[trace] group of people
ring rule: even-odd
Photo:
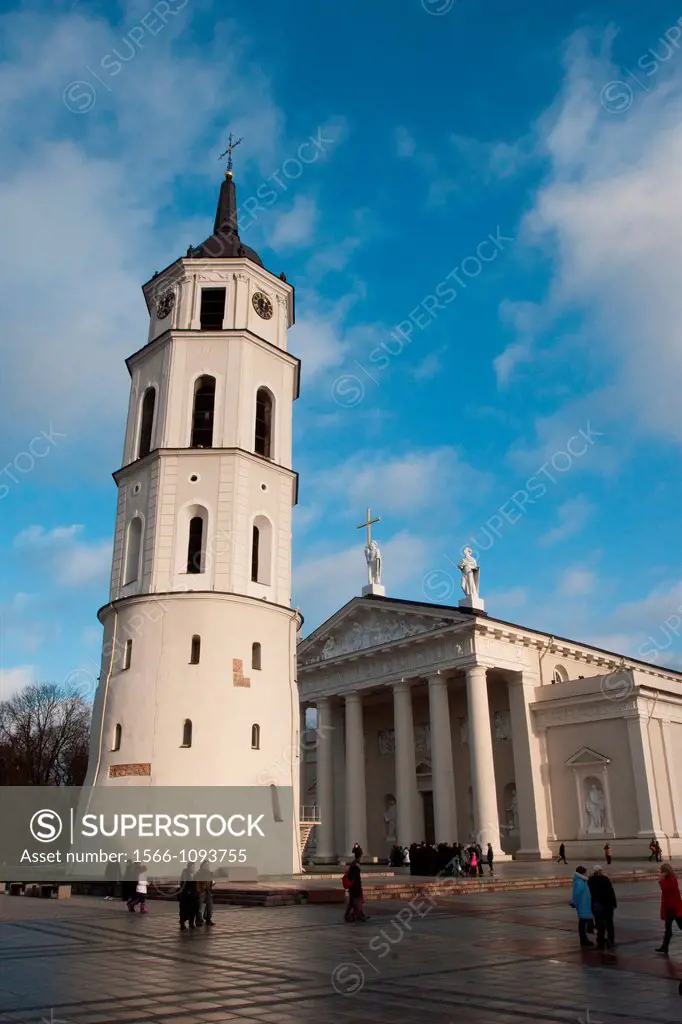
[[[436,845],[424,842],[414,843],[407,847],[393,846],[389,857],[390,865],[396,867],[409,866],[411,875],[422,876],[451,875],[455,877],[472,876],[483,876],[485,863],[489,873],[493,873],[494,852],[490,842],[484,852],[480,843],[471,843],[466,845],[458,843],[449,844],[443,843]]]
[[[180,930],[185,930],[214,925],[213,916],[213,893],[214,879],[207,860],[203,861],[197,870],[196,861],[190,860],[181,876],[178,897]]]
[[[657,839],[653,837],[649,845],[650,854],[649,861],[654,861],[658,863],[662,862],[663,851]]]
[[[185,930],[214,925],[213,914],[214,905],[213,896],[214,879],[207,859],[197,868],[196,861],[189,861],[182,873],[177,897],[179,904],[180,929]],[[148,913],[147,898],[148,884],[147,865],[129,861],[121,889],[121,896],[130,912],[135,913],[139,905],[141,915]],[[115,899],[115,887],[113,883],[108,886],[108,891],[105,900]]]
[[[574,872],[571,906],[576,910],[580,943],[581,947],[593,947],[595,943],[588,936],[596,931],[596,945],[598,949],[612,949],[615,943],[614,913],[617,907],[617,901],[613,885],[600,866],[596,864],[589,878],[585,866],[578,866]],[[668,956],[674,922],[682,931],[682,898],[674,869],[667,863],[661,863],[659,884],[661,891],[660,918],[664,923],[664,934],[662,944],[655,951]]]

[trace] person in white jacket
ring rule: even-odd
[[[138,880],[136,884],[136,891],[134,896],[127,902],[128,910],[134,913],[136,905],[140,904],[140,913],[144,914],[148,913],[147,902],[147,896],[148,882],[146,874],[147,868],[146,864],[140,864]]]

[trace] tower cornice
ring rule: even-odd
[[[170,599],[186,599],[194,603],[198,599],[202,597],[209,599],[224,599],[252,605],[263,606],[264,603],[268,609],[284,611],[291,619],[296,620],[299,624],[303,624],[303,617],[299,609],[272,601],[264,602],[262,598],[229,591],[205,590],[179,590],[177,591],[150,592],[122,597],[107,603],[98,609],[97,616],[101,624],[105,621],[103,617],[108,610],[117,611],[121,607],[138,603],[145,604],[152,602],[161,603]]]
[[[244,337],[270,351],[277,354],[296,369],[296,380],[294,392],[294,400],[300,396],[300,372],[301,360],[297,357],[276,345],[258,336],[247,328],[231,328],[213,332],[204,330],[178,329],[170,329],[159,335],[125,359],[125,363],[131,378],[135,364],[138,360],[152,352],[174,337],[181,339],[186,338],[202,339],[203,341],[215,339],[217,340]]]
[[[128,476],[134,473],[142,466],[150,465],[163,456],[191,456],[195,458],[209,458],[213,455],[239,455],[258,465],[266,465],[279,471],[293,480],[292,507],[298,503],[298,484],[299,476],[298,472],[272,460],[248,450],[238,447],[220,448],[216,447],[206,448],[182,448],[159,448],[152,450],[149,454],[126,465],[113,472],[112,476],[117,485]]]

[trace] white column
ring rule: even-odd
[[[477,839],[485,851],[487,843],[491,842],[496,858],[503,856],[501,850],[492,740],[487,685],[486,667],[482,665],[474,665],[466,669],[469,733],[470,765],[473,802],[474,831]]]
[[[306,807],[310,802],[307,787],[307,759],[306,736],[306,705],[300,702],[299,707],[300,712],[299,731],[299,769],[300,803],[302,807]]]
[[[630,755],[634,778],[639,824],[639,837],[645,837],[661,833],[658,806],[655,790],[653,757],[652,757],[646,716],[637,714],[627,719]]]
[[[346,787],[346,853],[350,855],[352,847],[356,841],[367,853],[367,824],[365,768],[364,733],[362,698],[358,693],[348,693],[345,698],[346,726],[346,752],[345,765]]]
[[[334,822],[334,799],[332,745],[333,729],[331,723],[331,702],[329,698],[324,698],[317,701],[318,714],[316,758],[317,762],[316,791],[321,823],[317,827],[315,862],[334,863],[337,859],[335,845]]]
[[[663,742],[663,748],[666,765],[666,772],[673,816],[673,837],[678,838],[682,832],[682,797],[677,782],[675,754],[675,748],[673,744],[671,732],[671,723],[667,721],[661,721],[661,727]]]
[[[542,744],[540,738],[534,731],[529,705],[533,702],[535,685],[539,685],[539,679],[521,671],[515,675],[508,684],[515,778],[521,846],[515,858],[536,860],[552,856],[547,842],[548,828],[546,808],[545,789],[542,773]]]
[[[455,784],[447,680],[442,676],[436,675],[428,678],[429,694],[431,748],[435,829],[435,842],[453,843],[457,840],[457,822]]]
[[[410,683],[402,681],[393,685],[395,746],[395,769],[397,816],[397,839],[399,844],[408,846],[412,843],[420,841],[419,793],[417,789],[414,730]]]

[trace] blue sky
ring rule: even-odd
[[[235,159],[240,205],[268,181],[277,199],[242,220],[242,234],[275,273],[284,270],[297,289],[297,322],[289,346],[303,360],[301,397],[295,407],[295,466],[301,474],[294,543],[294,599],[311,629],[362,588],[365,570],[359,524],[369,504],[378,516],[387,592],[392,596],[455,604],[460,595],[454,563],[466,542],[479,551],[483,594],[489,614],[669,665],[682,665],[680,525],[682,176],[682,31],[674,3],[530,1],[521,9],[501,0],[381,0],[334,5],[299,3],[213,4],[198,0],[113,4],[105,0],[66,0],[0,8],[0,83],[3,346],[2,370],[2,542],[0,697],[32,679],[92,685],[99,656],[98,607],[106,601],[115,498],[111,473],[120,463],[128,390],[124,358],[145,343],[146,313],[139,285],[209,233],[221,176],[218,157],[229,129],[245,137]],[[298,170],[298,148],[311,137],[320,140],[317,159]]]

